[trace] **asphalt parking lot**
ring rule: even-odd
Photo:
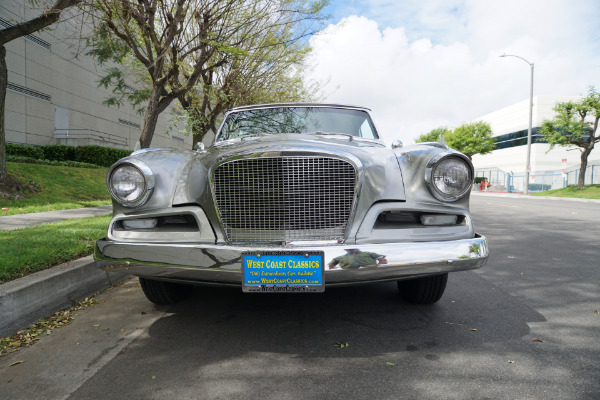
[[[597,399],[600,395],[600,269],[598,246],[600,234],[600,206],[596,203],[507,198],[481,195],[472,197],[472,209],[477,231],[488,237],[492,256],[484,269],[451,274],[445,296],[435,306],[413,306],[400,300],[394,283],[329,289],[323,294],[299,295],[263,294],[255,295],[243,294],[237,289],[197,288],[192,298],[172,307],[155,307],[145,299],[135,279],[101,295],[96,305],[82,312],[71,325],[52,332],[32,347],[0,358],[0,398],[59,398],[82,399],[129,398],[195,398],[218,399],[241,398],[418,399]]]

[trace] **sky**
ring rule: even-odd
[[[600,5],[600,0],[505,0],[501,1],[477,0],[332,0],[326,10],[331,17],[330,22],[320,34],[311,38],[312,54],[308,77],[321,82],[326,102],[359,105],[370,108],[381,137],[389,143],[397,138],[410,145],[420,135],[440,126],[454,127],[489,113],[529,98],[530,66],[524,61],[514,57],[498,57],[502,54],[514,54],[534,63],[534,95],[559,95],[570,96],[585,95],[590,85],[600,89]]]

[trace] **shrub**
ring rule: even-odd
[[[83,168],[102,168],[102,166],[74,161],[61,161],[51,160],[37,159],[26,157],[8,155],[7,161],[19,163],[38,164],[58,166],[63,166]]]
[[[92,145],[88,146],[78,146],[76,152],[76,161],[99,165],[109,167],[121,158],[129,156],[132,152],[131,150],[111,148],[102,146]]]
[[[41,160],[43,164],[58,165],[48,162],[51,161],[70,163],[59,165],[76,166],[76,163],[95,164],[93,165],[108,167],[120,159],[128,156],[133,152],[130,150],[113,148],[95,145],[83,146],[53,145],[45,145],[40,147],[36,147],[28,145],[6,144],[7,156],[14,157],[16,162],[32,162],[27,160]]]
[[[488,179],[485,177],[475,177],[474,180],[474,184],[478,184],[482,181]]]
[[[63,161],[76,161],[76,146],[60,145],[46,145],[40,147],[44,154],[44,158],[48,160]]]
[[[44,154],[41,148],[28,145],[14,144],[6,143],[6,152],[7,156],[26,157],[36,159],[44,159]]]

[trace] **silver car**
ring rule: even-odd
[[[389,148],[381,141],[367,108],[329,104],[295,103],[237,107],[227,112],[211,146],[206,149],[200,143],[196,150],[148,149],[138,151],[112,165],[107,176],[107,186],[113,198],[113,215],[106,238],[96,241],[95,258],[103,268],[122,268],[137,276],[148,299],[157,304],[169,304],[182,300],[195,284],[238,286],[247,293],[279,292],[298,293],[321,292],[327,287],[397,280],[401,298],[413,304],[431,304],[437,302],[445,290],[448,273],[482,267],[487,262],[488,250],[486,239],[474,231],[468,203],[473,180],[473,166],[467,157],[441,143],[428,143],[404,147],[397,141]]]

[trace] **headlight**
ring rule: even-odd
[[[112,166],[107,175],[107,184],[109,191],[114,199],[122,205],[126,207],[135,207],[144,204],[150,196],[154,187],[154,177],[150,168],[144,163],[138,160],[132,159],[126,159]]]
[[[427,165],[425,178],[428,184],[429,189],[434,196],[440,200],[448,202],[456,201],[465,196],[471,188],[473,176],[472,171],[472,166],[466,157],[459,153],[443,153],[434,157]]]

